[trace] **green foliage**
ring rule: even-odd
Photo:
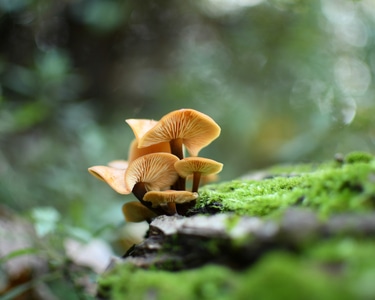
[[[82,5],[78,6],[75,10],[76,18],[81,20],[85,23],[91,28],[96,31],[102,32],[102,34],[109,32],[116,29],[125,21],[124,14],[128,12],[124,8],[125,5],[119,1],[104,1],[100,0],[98,1],[82,1]]]

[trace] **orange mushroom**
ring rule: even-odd
[[[205,176],[212,174],[217,174],[222,170],[223,164],[213,160],[207,158],[199,157],[188,157],[181,160],[175,162],[174,166],[177,172],[181,177],[185,178],[192,174],[193,176],[193,181],[192,192],[196,192],[198,191],[200,179],[202,175]]]
[[[168,213],[173,215],[177,213],[176,204],[183,204],[197,199],[199,194],[187,191],[166,190],[164,191],[151,191],[146,193],[143,198],[144,201],[151,202],[153,208],[160,206]]]
[[[101,180],[105,182],[113,188],[117,192],[121,194],[130,194],[132,190],[127,190],[124,179],[124,175],[126,170],[131,162],[138,158],[147,154],[159,152],[163,152],[170,153],[170,148],[169,143],[161,143],[142,148],[137,148],[137,141],[136,139],[132,141],[129,150],[128,161],[124,160],[116,160],[109,162],[107,166],[94,166],[89,168],[88,170],[92,175]]]
[[[110,185],[115,191],[121,194],[128,194],[133,193],[141,203],[135,202],[126,203],[123,207],[123,212],[126,220],[137,222],[145,219],[150,220],[154,215],[166,213],[173,214],[177,213],[176,204],[179,211],[185,212],[193,205],[198,196],[197,192],[201,176],[206,176],[220,172],[223,165],[212,160],[196,157],[201,149],[209,144],[220,135],[221,128],[209,116],[192,109],[180,109],[167,114],[159,121],[144,119],[126,119],[136,138],[131,144],[129,150],[128,161],[122,160],[112,161],[106,166],[94,166],[88,169],[91,174]],[[193,176],[192,192],[185,191],[185,179],[189,175]],[[192,157],[184,158],[184,150],[184,146]],[[168,190],[172,188],[177,190]]]
[[[132,193],[140,200],[143,205],[150,206],[150,203],[143,201],[143,197],[146,192],[153,190],[159,190],[168,189],[175,183],[178,178],[178,174],[174,168],[174,164],[178,159],[177,157],[169,153],[160,153],[147,154],[136,159],[129,164],[127,168],[117,168],[120,167],[126,167],[126,161],[114,161],[110,163],[117,167],[103,166],[94,166],[89,168],[88,171],[97,178],[105,182],[117,192],[121,194],[128,194]],[[152,209],[155,212],[160,213],[160,210],[156,211]]]
[[[124,176],[126,189],[131,190],[133,193],[144,205],[149,206],[149,203],[144,203],[143,197],[146,192],[156,190],[164,190],[170,188],[178,178],[178,174],[174,168],[174,164],[178,159],[176,156],[168,153],[152,153],[139,157],[129,164]]]
[[[150,210],[138,201],[134,201],[126,203],[122,206],[122,211],[126,221],[129,222],[137,222],[148,221],[148,222],[153,218],[157,216],[157,214]]]
[[[172,112],[166,115],[158,122],[146,132],[139,132],[140,140],[139,138],[138,147],[143,148],[161,142],[170,142],[171,153],[182,159],[183,157],[183,150],[182,145],[184,145],[191,156],[197,156],[200,150],[209,144],[220,135],[220,128],[211,117],[192,109],[181,109]]]

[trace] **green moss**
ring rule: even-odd
[[[363,240],[351,237],[344,237],[319,242],[315,246],[308,249],[305,253],[306,257],[310,260],[320,264],[321,267],[329,271],[333,274],[339,277],[341,281],[348,285],[348,290],[357,295],[358,299],[375,299],[375,291],[374,287],[375,277],[375,262],[374,258],[375,244],[375,240]]]
[[[368,163],[374,158],[373,155],[365,152],[355,151],[357,152],[352,152],[347,155],[346,154],[345,161],[346,163],[350,163],[350,164],[359,162]]]
[[[329,299],[354,299],[353,294],[347,287],[342,288],[340,284],[340,280],[321,271],[313,264],[300,258],[279,252],[268,255],[261,260],[256,266],[245,273],[242,284],[239,289],[235,294],[234,299]]]
[[[209,265],[197,269],[174,272],[155,270],[144,270],[135,268],[128,265],[119,265],[111,272],[100,278],[99,285],[103,295],[112,300],[129,298],[134,299],[177,299],[181,300],[208,299],[334,299],[375,299],[373,284],[375,277],[375,263],[373,257],[375,242],[367,240],[353,240],[344,238],[312,244],[303,255],[292,255],[280,251],[265,255],[253,266],[240,273],[221,266]]]
[[[215,266],[208,266],[198,270],[189,270],[176,273],[164,271],[135,269],[133,267],[125,265],[119,265],[115,270],[108,275],[101,278],[99,283],[101,288],[102,293],[112,300],[129,298],[134,300],[141,299],[154,299],[173,300],[177,299],[181,300],[202,299],[229,299],[231,293],[239,284],[236,276],[230,270],[223,267]],[[109,290],[105,292],[108,286]]]
[[[295,170],[289,167],[274,168],[269,171],[272,178],[259,181],[255,180],[236,180],[219,184],[207,186],[201,189],[199,201],[197,205],[201,207],[215,203],[220,203],[222,211],[233,211],[240,215],[266,216],[281,210],[291,205],[298,205],[315,208],[323,216],[327,216],[335,212],[352,211],[362,211],[375,207],[375,165],[374,160],[367,160],[373,156],[362,153],[355,153],[347,156],[348,163],[327,162],[320,165],[301,165],[304,172],[300,173],[301,169],[298,165]]]
[[[269,179],[262,181],[233,181],[217,185],[212,185],[201,190],[198,205],[204,206],[216,202],[221,203],[223,211],[233,211],[241,215],[254,215],[263,216],[268,214],[276,209],[289,204],[292,204],[302,195],[294,192],[294,198],[291,197],[284,197],[286,192],[289,196],[295,187],[300,185],[304,182],[302,177],[284,178],[286,177],[277,177],[279,178]]]

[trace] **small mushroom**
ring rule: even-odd
[[[152,203],[152,207],[155,208],[160,206],[165,209],[168,213],[172,215],[177,214],[176,204],[184,204],[192,201],[198,199],[198,193],[186,191],[167,190],[165,191],[152,191],[148,192],[144,195],[143,200]]]
[[[179,160],[176,156],[169,153],[152,153],[140,157],[131,162],[125,173],[125,185],[126,189],[131,190],[136,197],[144,204],[150,206],[144,203],[143,198],[144,194],[149,191],[167,189],[177,181],[178,175],[174,167],[174,163]]]
[[[200,150],[209,144],[220,135],[220,128],[211,117],[192,109],[181,109],[172,112],[166,115],[158,122],[146,132],[139,132],[138,136],[141,136],[138,143],[139,148],[145,147],[162,142],[169,142],[171,147],[171,153],[182,159],[183,157],[183,150],[182,145],[184,145],[191,156],[197,156]]]
[[[137,222],[148,221],[148,222],[153,218],[157,216],[156,214],[139,202],[137,201],[133,201],[127,203],[122,206],[122,211],[126,221],[129,222]]]
[[[137,148],[137,139],[134,139],[131,144],[129,148],[129,152],[128,161],[124,160],[116,160],[109,162],[107,166],[94,166],[89,168],[88,170],[92,175],[108,184],[117,192],[121,194],[128,194],[132,192],[125,187],[124,176],[125,172],[131,162],[138,158],[147,154],[158,152],[163,152],[170,153],[170,148],[169,143],[161,143],[153,145],[143,148]]]
[[[124,168],[119,168],[108,166],[94,166],[89,168],[88,169],[89,173],[96,177],[97,178],[105,182],[113,189],[117,192],[121,194],[130,194],[132,189],[128,189],[125,184],[124,177],[126,169]],[[113,163],[113,165],[119,166],[119,163]],[[123,167],[125,167],[125,164],[122,164]]]
[[[193,181],[192,192],[198,192],[199,184],[201,176],[206,176],[212,174],[217,174],[222,170],[223,164],[213,160],[201,157],[188,157],[181,160],[175,162],[174,166],[176,170],[181,177],[185,178],[190,175],[193,175]]]

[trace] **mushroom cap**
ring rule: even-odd
[[[132,190],[135,185],[140,182],[144,183],[147,190],[157,190],[166,189],[176,182],[178,175],[174,167],[174,164],[179,158],[169,153],[160,153],[147,154],[136,159],[130,163],[125,173],[125,185],[128,190]]]
[[[147,154],[159,152],[164,152],[169,153],[171,152],[170,148],[170,144],[165,142],[156,144],[146,147],[142,148],[138,148],[138,144],[137,139],[134,139],[131,143],[129,147],[128,159],[129,163],[130,163],[136,159]]]
[[[144,201],[148,201],[152,203],[152,207],[156,207],[162,205],[173,202],[173,203],[177,203],[179,204],[189,202],[197,199],[198,197],[198,193],[194,192],[185,191],[179,190],[167,190],[165,191],[150,191],[145,194],[143,198]]]
[[[138,140],[143,137],[144,134],[149,130],[155,126],[155,125],[159,122],[151,119],[126,119],[125,121],[131,128],[137,140]]]
[[[155,126],[151,128],[140,138],[138,146],[140,148],[149,146],[156,143],[164,142],[168,142],[174,139],[182,139],[182,143],[184,144],[190,155],[197,156],[200,150],[209,144],[220,135],[221,129],[212,118],[202,113],[192,109],[181,109],[172,112],[164,116]]]
[[[211,159],[200,157],[188,157],[175,162],[174,166],[176,170],[180,176],[185,178],[190,175],[194,173],[201,173],[201,175],[217,174],[222,170],[223,164]]]
[[[131,190],[126,187],[124,179],[124,175],[126,171],[126,169],[116,168],[108,166],[93,166],[88,169],[89,173],[96,177],[97,178],[105,182],[112,188],[117,192],[121,194],[130,194]]]
[[[140,222],[151,219],[157,216],[156,214],[137,201],[133,201],[127,203],[122,206],[122,211],[126,221],[129,222]]]

